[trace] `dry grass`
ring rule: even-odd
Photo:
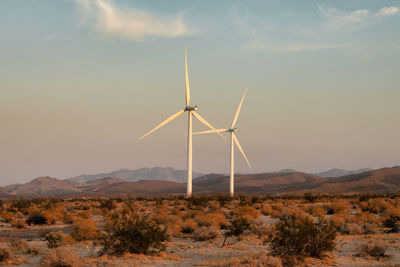
[[[79,267],[83,266],[83,263],[80,257],[73,251],[67,248],[59,248],[55,249],[52,249],[45,254],[42,259],[40,263],[40,267]]]
[[[78,241],[89,240],[93,240],[97,239],[99,234],[99,230],[96,226],[94,222],[92,220],[88,219],[77,218],[73,224],[73,229],[71,235],[74,239]]]

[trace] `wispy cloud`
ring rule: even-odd
[[[346,44],[341,44],[319,43],[302,43],[280,44],[271,44],[271,41],[265,40],[253,39],[245,44],[244,47],[245,50],[260,51],[271,51],[279,53],[290,52],[304,52],[308,51],[313,52],[311,51],[329,50],[342,49],[350,46]]]
[[[346,31],[357,30],[361,28],[369,26],[380,21],[379,18],[385,17],[389,16],[394,15],[400,11],[398,7],[390,6],[392,7],[384,7],[377,12],[373,12],[368,9],[361,9],[349,12],[341,11],[334,8],[322,6],[321,5],[317,7],[321,14],[325,19],[324,23],[322,25],[324,29],[329,31],[336,30],[344,30]]]
[[[321,5],[316,7],[318,12],[317,15],[307,20],[296,20],[296,18],[304,19],[304,14],[298,14],[292,11],[288,11],[287,16],[293,16],[293,22],[278,18],[272,19],[268,17],[248,13],[249,11],[236,8],[229,11],[236,24],[238,33],[248,38],[242,47],[246,50],[276,52],[274,53],[330,50],[353,50],[354,46],[351,42],[352,38],[348,38],[348,33],[354,31],[367,27],[373,24],[381,22],[389,17],[400,13],[400,9],[394,6],[384,7],[378,10],[361,9],[350,11],[344,11],[334,8]]]
[[[133,40],[134,41],[142,41],[151,38],[171,38],[193,34],[193,31],[185,23],[183,17],[183,12],[166,17],[161,16],[139,9],[123,7],[125,8],[118,7],[112,2],[105,0],[77,0],[80,6],[84,12],[85,16],[91,17],[93,19],[86,21],[89,23],[100,32],[106,35]]]

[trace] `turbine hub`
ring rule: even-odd
[[[187,106],[185,109],[185,111],[196,111],[197,109],[197,105],[193,106]]]
[[[237,128],[232,128],[228,129],[228,132],[236,132],[237,130]]]

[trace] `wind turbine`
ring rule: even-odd
[[[225,139],[225,137],[220,133],[209,123],[202,117],[196,112],[197,108],[197,105],[193,106],[190,106],[190,90],[188,73],[187,58],[187,48],[185,48],[185,92],[186,102],[185,108],[179,111],[168,118],[160,124],[154,128],[138,139],[140,140],[172,121],[182,115],[186,112],[188,112],[188,129],[187,152],[187,195],[189,198],[192,194],[192,114],[196,118],[202,123],[206,126],[211,129],[211,132],[215,132]]]
[[[244,98],[247,93],[248,89],[246,89],[243,95],[233,120],[230,127],[227,129],[216,129],[218,130],[196,132],[194,133],[195,135],[200,134],[206,134],[215,132],[220,133],[225,132],[229,132],[230,134],[230,195],[233,196],[234,194],[234,142],[243,156],[249,167],[251,168],[251,166],[238,140],[236,136],[235,132],[237,132],[237,128],[234,128],[234,127],[236,123],[243,103]]]

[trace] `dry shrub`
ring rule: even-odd
[[[79,217],[85,219],[89,219],[91,216],[91,211],[89,210],[82,210],[84,211],[80,211],[77,215]]]
[[[387,244],[382,240],[372,240],[368,242],[368,243],[360,245],[357,250],[357,254],[360,256],[370,256],[374,257],[378,259],[384,257],[387,249]]]
[[[34,210],[29,214],[29,218],[25,221],[30,225],[33,225],[31,224],[38,225],[42,225],[47,224],[47,219],[45,215],[41,212],[38,210]]]
[[[336,230],[339,230],[344,226],[345,222],[345,218],[343,218],[343,216],[335,214],[331,216],[330,220],[333,225],[338,229]]]
[[[377,229],[378,228],[377,224],[373,223],[367,223],[362,226],[362,230],[363,234],[376,234],[378,232]]]
[[[10,245],[10,248],[15,251],[17,251],[21,253],[25,253],[33,255],[38,255],[39,253],[39,249],[36,247],[30,247],[26,241],[24,240],[13,240]]]
[[[325,209],[319,206],[312,206],[308,209],[308,213],[312,215],[317,217],[321,217],[325,215],[326,213]]]
[[[371,213],[378,214],[385,212],[388,206],[392,206],[384,199],[378,198],[371,198],[373,199],[369,199],[368,202],[360,202],[360,206],[363,211],[367,211]]]
[[[342,227],[341,231],[342,233],[350,235],[361,235],[363,233],[362,228],[361,226],[355,223],[347,223]]]
[[[58,222],[63,220],[64,214],[64,210],[60,207],[56,207],[58,208],[54,208],[47,210],[41,212],[42,214],[46,219],[46,223],[49,224],[54,224]]]
[[[48,243],[49,244],[47,244],[49,248],[57,248],[64,244],[64,234],[60,231],[56,232],[51,232],[45,235],[45,238]]]
[[[10,244],[10,248],[15,251],[24,252],[28,249],[29,246],[26,240],[12,240]]]
[[[193,232],[193,239],[197,241],[203,241],[210,240],[221,237],[221,233],[219,229],[213,226],[208,227],[204,227],[204,226],[200,228]]]
[[[273,204],[275,205],[269,204],[265,204],[262,208],[262,210],[261,210],[264,215],[268,215],[272,217],[277,218],[279,217],[283,209],[282,205],[280,204]]]
[[[296,218],[303,219],[308,217],[307,213],[303,210],[296,207],[285,207],[280,216],[280,219],[283,219],[291,217]]]
[[[233,211],[233,213],[234,217],[238,218],[242,218],[246,220],[251,223],[252,222],[260,216],[260,212],[254,208],[250,206],[241,206],[237,208]]]
[[[19,229],[23,229],[27,228],[27,224],[26,224],[25,220],[21,219],[14,219],[16,220],[12,221],[12,227]]]
[[[350,207],[349,203],[348,203],[343,200],[339,200],[331,204],[325,205],[324,206],[328,215],[339,214],[344,214],[349,212],[350,211]]]
[[[0,262],[2,262],[3,263],[8,261],[11,260],[12,256],[12,253],[10,249],[8,248],[1,247],[0,250]]]
[[[188,219],[184,221],[182,227],[182,233],[189,234],[194,232],[197,228],[198,227],[196,221],[192,219]]]
[[[325,252],[333,250],[335,246],[336,228],[331,224],[323,220],[319,220],[315,225],[310,217],[303,218],[287,217],[276,224],[274,229],[270,234],[269,238],[273,254],[284,259],[297,256],[302,256],[321,257]]]
[[[89,240],[94,240],[98,238],[99,232],[98,228],[97,228],[95,223],[91,220],[89,219],[85,219],[79,218],[73,223],[73,227],[71,235],[74,239],[78,241]]]
[[[79,267],[83,266],[83,264],[81,258],[73,251],[69,249],[65,248],[58,248],[56,249],[52,249],[43,256],[41,260],[40,265],[42,267]]]
[[[105,233],[101,238],[101,244],[104,246],[100,254],[120,255],[124,253],[147,254],[153,252],[157,252],[166,248],[164,243],[167,239],[166,229],[161,229],[154,221],[143,215],[138,215],[130,216],[126,214],[114,214],[112,217],[110,222],[105,226]]]
[[[75,216],[69,212],[66,212],[63,217],[62,220],[64,223],[68,224],[72,224],[75,220]]]
[[[1,214],[2,219],[3,217],[4,222],[9,223],[11,223],[14,219],[14,214],[10,212],[3,211]]]
[[[200,214],[195,217],[195,221],[197,222],[199,226],[204,226],[208,227],[211,226],[218,227],[227,226],[228,224],[227,220],[224,214],[220,212],[210,212],[212,213]]]
[[[282,262],[278,257],[269,256],[266,254],[255,254],[253,255],[248,255],[240,257],[232,257],[221,260],[215,261],[208,261],[203,263],[204,265],[212,267],[282,267]]]
[[[383,226],[390,229],[386,232],[392,233],[396,233],[400,231],[400,228],[399,221],[398,217],[394,217],[392,216],[383,220]]]

